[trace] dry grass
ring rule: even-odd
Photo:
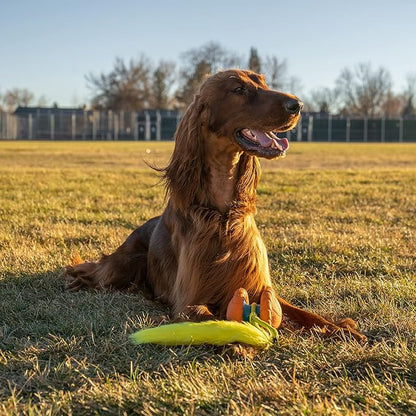
[[[186,415],[231,414],[246,415],[261,414],[394,415],[415,414],[416,404],[416,261],[416,144],[294,144],[285,161],[263,163],[264,173],[259,191],[257,220],[269,250],[272,274],[280,294],[297,304],[335,319],[347,316],[357,319],[371,341],[365,345],[340,341],[324,341],[313,335],[282,332],[278,345],[251,358],[238,355],[230,348],[131,346],[127,334],[152,323],[152,319],[169,311],[137,296],[118,293],[67,293],[58,277],[59,270],[77,249],[85,259],[93,259],[119,245],[134,227],[163,209],[163,191],[154,172],[142,160],[164,166],[172,149],[172,143],[56,142],[0,142],[0,414],[52,415],[131,414],[171,414]]]

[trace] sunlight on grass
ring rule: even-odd
[[[0,414],[134,414],[285,414],[289,415],[310,414],[353,415],[413,414],[416,404],[416,261],[416,144],[369,144],[293,143],[286,159],[262,163],[264,171],[258,191],[258,225],[268,248],[273,280],[280,295],[296,304],[335,319],[350,316],[358,321],[361,329],[371,340],[366,346],[344,341],[325,341],[313,334],[281,332],[278,344],[249,358],[231,348],[134,346],[128,342],[128,334],[154,323],[170,311],[136,295],[120,293],[67,293],[58,274],[76,250],[86,261],[113,251],[137,225],[163,211],[164,191],[158,175],[145,162],[162,167],[167,164],[173,147],[172,142],[0,142],[0,341]]]

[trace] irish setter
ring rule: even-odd
[[[277,138],[274,132],[283,132],[294,128],[298,121],[303,104],[297,97],[272,90],[267,87],[263,76],[250,71],[225,70],[207,78],[182,119],[175,135],[175,147],[169,164],[163,171],[168,199],[167,205],[162,215],[154,218],[135,230],[113,254],[104,256],[97,262],[89,262],[67,267],[64,273],[70,291],[84,288],[135,289],[149,293],[154,299],[171,305],[174,316],[183,315],[196,320],[225,316],[226,308],[236,289],[242,287],[248,291],[250,301],[258,302],[264,288],[272,286],[266,249],[254,220],[257,185],[261,174],[258,158],[272,159],[284,155],[288,147],[288,140]],[[343,330],[359,340],[365,338],[355,330],[354,321],[346,319],[341,325],[333,323],[316,314],[297,308],[279,297],[285,319],[305,328],[320,327],[329,334]]]

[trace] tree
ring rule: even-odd
[[[48,103],[48,101],[44,95],[42,95],[38,98],[37,102],[37,106],[40,107],[47,107]]]
[[[325,113],[329,113],[333,114],[337,112],[339,105],[336,92],[335,90],[327,87],[318,89],[312,91],[310,95],[310,103],[313,111],[317,111]]]
[[[218,70],[233,67],[240,67],[242,62],[241,57],[226,49],[218,43],[214,42],[208,42],[200,47],[191,49],[181,54],[182,66],[180,72],[180,78],[182,81],[177,92],[177,98],[181,106],[186,107],[192,100],[194,94],[201,83],[207,75],[217,72]]]
[[[14,89],[9,90],[4,94],[3,101],[8,111],[14,111],[18,106],[27,107],[32,103],[34,99],[34,94],[26,89],[12,88]]]
[[[203,60],[198,63],[193,73],[187,76],[184,81],[182,87],[177,92],[176,97],[181,107],[185,107],[189,105],[192,101],[195,94],[199,86],[204,80],[211,72],[211,65]]]
[[[337,88],[337,92],[343,100],[343,113],[349,115],[357,115],[370,117],[382,114],[382,107],[388,93],[391,89],[391,78],[389,73],[385,68],[381,67],[373,71],[370,63],[360,63],[353,70],[349,68],[344,68],[336,81]]]
[[[108,74],[102,73],[98,75],[90,74],[86,76],[87,85],[93,92],[92,106],[95,108],[111,109],[117,111],[123,110],[128,111],[137,111],[149,106],[151,65],[146,57],[143,54],[138,60],[130,60],[127,64],[120,58],[116,58],[114,67]]]
[[[153,71],[151,83],[151,89],[150,106],[158,109],[171,107],[172,102],[172,98],[171,89],[173,84],[175,80],[175,63],[166,61],[160,61],[156,69]]]
[[[287,65],[285,60],[280,60],[275,56],[266,56],[266,60],[265,58],[262,69],[266,78],[266,81],[270,88],[275,89],[283,89],[286,82]]]
[[[391,91],[388,91],[384,100],[382,104],[382,115],[387,118],[391,118],[400,117],[403,109],[403,105],[404,101],[403,96],[395,94]]]
[[[197,48],[193,48],[181,54],[183,64],[182,71],[188,74],[194,72],[196,67],[204,60],[210,67],[211,72],[214,73],[221,69],[226,69],[232,67],[240,67],[242,62],[241,57],[233,52],[228,50],[218,43],[211,41]]]
[[[416,93],[416,73],[409,73],[406,78],[406,84],[403,96],[405,103],[402,110],[402,116],[405,117],[416,115],[415,105],[414,100]]]
[[[410,96],[403,107],[401,114],[404,117],[409,117],[415,115],[416,113],[415,107],[414,107],[412,98]]]
[[[250,53],[248,65],[248,68],[253,71],[257,73],[261,73],[261,61],[256,48],[252,47],[250,49]]]

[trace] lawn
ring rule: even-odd
[[[276,345],[251,357],[239,353],[235,348],[134,346],[128,342],[128,334],[151,324],[170,311],[162,305],[155,305],[137,295],[118,293],[68,293],[58,273],[77,250],[84,259],[94,259],[115,249],[138,224],[161,212],[164,204],[164,193],[157,174],[146,163],[163,166],[167,163],[173,143],[112,142],[0,142],[0,414],[51,415],[131,414],[224,415],[282,414],[287,415],[403,415],[416,413],[416,144],[354,144],[294,143],[285,160],[263,162],[263,175],[258,191],[257,221],[267,247],[275,286],[281,296],[298,305],[336,320],[348,316],[358,321],[369,342],[363,345],[346,340],[324,340],[313,334],[282,331]]]

